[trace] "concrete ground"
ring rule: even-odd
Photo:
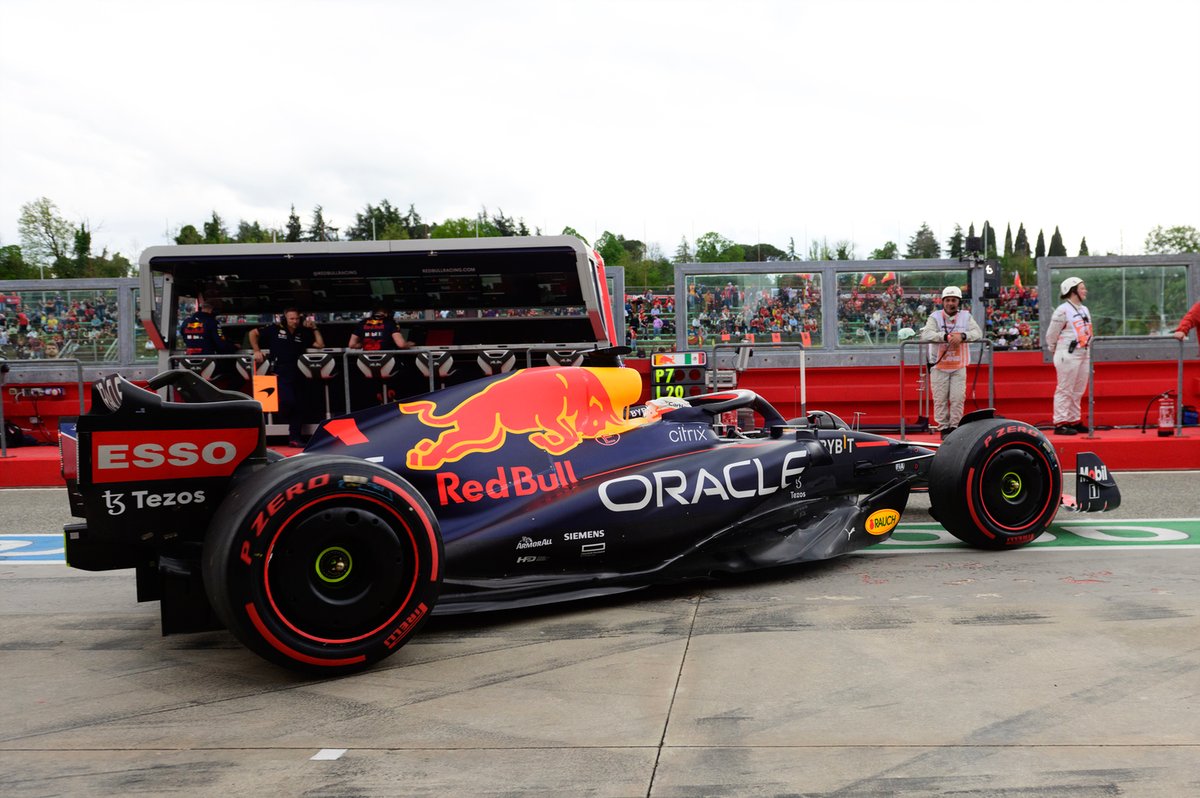
[[[58,566],[0,565],[0,667],[7,698],[0,706],[0,792],[7,796],[95,795],[514,796],[920,796],[1180,796],[1200,794],[1200,548],[1029,549],[1013,552],[864,553],[771,574],[527,612],[435,620],[399,653],[367,673],[322,682],[299,678],[257,659],[225,632],[162,638],[158,631],[157,604],[135,604],[131,573],[83,574]],[[1117,474],[1126,501],[1112,518],[1200,518],[1200,474]],[[62,490],[0,492],[0,532],[54,532],[67,520]],[[922,520],[922,497],[905,520]]]

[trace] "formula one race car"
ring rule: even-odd
[[[736,390],[640,405],[641,375],[625,368],[541,367],[490,377],[324,422],[301,455],[285,459],[267,449],[260,405],[240,394],[221,391],[186,370],[167,371],[149,381],[154,390],[169,386],[188,401],[167,401],[114,375],[95,384],[91,412],[63,425],[63,459],[73,513],[87,521],[64,528],[69,565],[86,570],[136,568],[138,600],[160,600],[163,634],[226,627],[251,650],[282,665],[327,675],[363,668],[397,650],[434,610],[446,613],[526,606],[834,557],[886,540],[901,518],[911,490],[928,489],[934,517],[959,539],[983,549],[1013,549],[1036,539],[1059,510],[1063,477],[1053,448],[1036,427],[975,412],[936,450],[852,429],[828,412],[788,421],[752,391]],[[1120,494],[1100,460],[1089,454],[1078,466],[1078,511],[1117,507]],[[762,425],[749,431],[719,423],[740,407],[752,409]]]

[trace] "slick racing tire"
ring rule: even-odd
[[[205,588],[217,616],[244,645],[271,662],[312,674],[331,675],[359,670],[385,658],[410,639],[435,606],[442,580],[443,548],[437,520],[426,501],[404,480],[390,470],[363,460],[338,456],[302,455],[266,466],[240,482],[217,509],[204,544],[202,569]]]
[[[931,465],[929,484],[931,514],[955,537],[974,547],[994,550],[1016,548],[1032,542],[1049,526],[1059,508],[1062,486],[1061,469],[1053,447],[1033,425],[1006,419],[988,419],[963,425],[939,447]]]

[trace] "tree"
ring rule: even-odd
[[[414,204],[410,203],[409,209],[401,219],[408,239],[423,238],[429,238],[429,226],[422,218],[415,208]]]
[[[303,236],[301,222],[295,211],[295,207],[292,203],[286,226],[285,242],[297,242],[301,241]]]
[[[855,260],[855,247],[853,242],[848,240],[840,240],[835,243],[835,260]]]
[[[1013,245],[1013,240],[1011,228],[1011,223],[1009,223],[1006,229],[1006,233],[1004,247],[1004,253],[1003,257],[1006,259],[1011,258],[1014,252]]]
[[[683,235],[675,252],[674,263],[688,263],[693,262],[693,255],[687,238]]]
[[[800,258],[795,249],[795,244],[794,237],[789,237],[789,242],[787,251],[784,259],[792,262],[800,260]]]
[[[347,240],[363,241],[368,240],[392,240],[410,238],[405,218],[387,199],[383,199],[377,208],[368,203],[363,212],[355,214],[355,222],[345,230]]]
[[[636,268],[645,267],[644,278],[644,285],[655,286],[668,286],[673,283],[674,275],[672,263],[664,258],[653,258],[632,265]]]
[[[313,211],[312,222],[305,240],[312,241],[336,241],[338,237],[338,229],[329,225],[324,219],[323,214],[323,209],[321,205],[316,205]]]
[[[625,251],[627,261],[630,263],[646,260],[646,244],[640,240],[620,238]]]
[[[724,249],[719,255],[718,262],[745,262],[747,259],[745,248],[741,245],[735,243]]]
[[[1015,239],[1012,244],[1012,252],[1003,259],[1002,268],[1008,271],[1020,274],[1024,282],[1033,280],[1036,270],[1036,263],[1031,257],[1031,252],[1027,234],[1022,222],[1020,223]]]
[[[822,239],[821,241],[814,240],[809,243],[808,260],[813,261],[830,261],[836,259],[834,251],[830,249],[826,240]]]
[[[568,226],[565,226],[561,234],[564,235],[571,235],[576,237],[583,241],[585,245],[590,245],[588,241],[585,237],[572,227]]]
[[[18,225],[24,262],[39,269],[39,274],[44,274],[45,269],[52,268],[60,258],[69,257],[74,235],[74,227],[60,216],[55,203],[48,198],[43,197],[21,206]]]
[[[1175,226],[1165,229],[1160,225],[1153,228],[1147,236],[1144,246],[1146,254],[1176,254],[1194,252],[1200,252],[1200,232],[1194,226]]]
[[[1046,252],[1046,248],[1043,230],[1039,230],[1037,241],[1035,247],[1035,258],[1040,258],[1045,256]]]
[[[603,259],[606,265],[612,266],[619,265],[626,265],[629,261],[628,254],[624,244],[623,236],[615,235],[606,230],[598,237],[594,247]]]
[[[1030,248],[1027,234],[1022,222],[1020,223],[1016,237],[1013,243],[1013,254],[1028,257],[1030,253]]]
[[[24,261],[20,247],[16,245],[0,247],[0,280],[35,279],[39,277],[38,268]]]
[[[224,222],[214,209],[210,221],[203,224],[204,235],[203,239],[203,243],[210,244],[219,244],[230,243],[232,240],[229,235]]]
[[[116,252],[110,257],[106,249],[98,256],[93,256],[91,252],[92,234],[86,223],[81,223],[72,233],[72,247],[71,254],[57,259],[54,268],[55,277],[66,279],[128,277],[133,271],[133,266],[128,259]]]
[[[176,245],[184,245],[201,244],[205,241],[194,225],[187,224],[180,228],[179,232],[174,238]]]
[[[986,219],[981,232],[985,249],[985,257],[989,259],[996,259],[998,256],[998,247],[999,243],[994,229]]]
[[[1067,251],[1061,234],[1058,226],[1056,226],[1048,249],[1047,254],[1052,257],[1056,257],[1067,256]]]
[[[955,224],[954,233],[947,241],[947,247],[949,258],[960,259],[965,255],[965,238],[960,224]],[[973,233],[973,224],[972,226],[972,235]]]
[[[514,220],[511,216],[505,215],[499,207],[496,214],[490,216],[485,205],[481,210],[480,218],[482,222],[486,222],[490,229],[489,235],[506,237],[523,236],[529,236],[529,231],[523,219]],[[420,219],[418,215],[416,219],[418,224]]]
[[[456,218],[450,218],[441,223],[435,224],[430,232],[430,239],[474,239],[476,234],[485,236],[492,234],[479,229],[479,217],[470,218],[466,216],[461,216]]]
[[[924,258],[939,258],[941,250],[936,237],[927,224],[923,222],[909,242],[905,257],[909,259]]]
[[[894,242],[888,240],[883,246],[872,251],[867,259],[880,260],[892,260],[899,259],[899,254],[898,245]]]
[[[109,256],[105,248],[100,256],[91,258],[91,276],[100,277],[125,277],[134,276],[135,272],[134,264],[118,252]]]
[[[1080,257],[1084,257],[1089,256],[1088,245],[1087,247],[1086,237],[1082,237],[1080,245],[1078,255]]]
[[[756,244],[746,244],[740,245],[746,255],[746,260],[753,262],[768,262],[789,260],[787,253],[770,244],[762,243]]]
[[[511,237],[517,235],[517,225],[511,217],[504,215],[503,210],[498,208],[497,215],[492,216],[490,220],[497,231],[497,235],[504,237]],[[488,218],[487,210],[485,206],[482,210],[481,218]]]
[[[238,229],[233,240],[237,243],[269,243],[273,241],[278,231],[269,230],[264,228],[256,221],[252,223],[241,220],[238,225]]]
[[[71,258],[59,258],[55,266],[56,277],[69,279],[89,277],[89,264],[92,238],[91,233],[86,224],[82,224],[74,230],[72,252]]]
[[[696,256],[698,263],[719,262],[726,260],[721,255],[735,246],[732,241],[715,232],[708,232],[698,237],[696,244]]]

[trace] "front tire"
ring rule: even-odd
[[[228,495],[217,510],[204,544],[203,573],[205,588],[217,616],[243,644],[269,661],[308,673],[331,675],[363,669],[398,650],[427,618],[437,599],[442,579],[443,551],[437,520],[427,503],[406,481],[386,468],[352,457],[305,455],[274,463],[247,477]]]
[[[937,451],[930,469],[929,490],[932,515],[954,536],[974,547],[993,550],[1016,548],[1032,542],[1051,524],[1059,506],[1062,488],[1061,468],[1053,447],[1033,425],[1006,419],[990,419],[966,424],[955,431]]]

